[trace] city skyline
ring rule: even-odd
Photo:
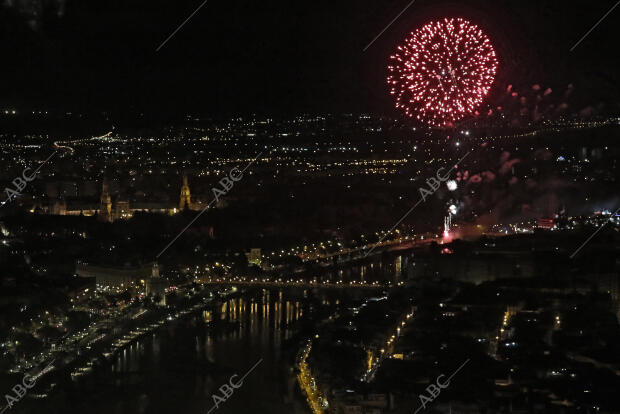
[[[0,5],[0,191],[0,412],[66,414],[206,413],[369,414],[453,413],[620,414],[620,167],[619,57],[614,46],[620,20],[620,1],[574,2],[407,0],[345,2],[148,1],[5,0]]]

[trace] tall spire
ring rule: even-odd
[[[106,222],[112,222],[112,206],[111,197],[109,193],[108,183],[104,177],[102,187],[102,191],[100,201],[99,220]]]
[[[184,173],[183,178],[183,184],[181,188],[179,208],[182,210],[185,208],[191,208],[191,197],[190,190],[188,182],[188,177]]]

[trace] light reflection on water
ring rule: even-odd
[[[98,367],[94,373],[76,383],[66,384],[61,388],[71,390],[50,400],[56,412],[115,413],[119,414],[181,412],[205,414],[213,405],[212,395],[235,374],[241,376],[262,357],[264,361],[244,380],[244,384],[217,411],[229,413],[246,413],[250,411],[257,413],[306,413],[303,399],[295,397],[295,384],[289,355],[283,355],[282,344],[293,336],[297,322],[303,318],[310,305],[304,299],[304,291],[289,292],[262,290],[250,295],[230,299],[183,319],[168,323],[155,333],[142,337],[119,353],[107,368]],[[297,345],[288,347],[294,356]],[[334,300],[326,298],[327,304]]]
[[[239,297],[229,299],[182,319],[170,322],[152,334],[144,336],[117,354],[110,365],[95,368],[95,372],[76,382],[64,379],[50,398],[41,403],[47,413],[145,414],[150,413],[205,413],[214,405],[212,395],[235,374],[241,376],[262,357],[263,361],[244,381],[244,385],[214,412],[237,413],[308,413],[306,403],[298,394],[291,363],[299,346],[292,340],[287,348],[282,346],[295,335],[301,321],[310,313],[311,307],[328,306],[340,303],[342,298],[350,296],[364,296],[370,292],[348,290],[318,291],[298,290],[256,290]],[[386,265],[379,260],[362,265],[352,265],[336,270],[326,270],[320,279],[348,281],[398,281],[404,272],[408,257],[389,257]],[[314,296],[312,301],[307,300],[308,295]]]
[[[348,264],[337,270],[328,270],[323,273],[319,279],[321,281],[325,280],[333,282],[340,281],[344,283],[348,283],[352,281],[372,283],[373,282],[381,282],[387,280],[394,283],[402,281],[405,276],[404,271],[408,267],[413,256],[411,252],[404,254],[390,255],[386,258],[375,257],[369,262],[365,262],[362,264]]]

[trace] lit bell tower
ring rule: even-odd
[[[111,196],[110,196],[107,182],[104,180],[103,182],[101,195],[100,200],[99,220],[106,222],[112,222],[112,207]]]
[[[188,183],[188,179],[186,175],[184,175],[183,178],[183,184],[181,188],[179,208],[182,210],[187,207],[188,209],[191,208],[191,198],[190,189]]]

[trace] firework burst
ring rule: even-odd
[[[495,51],[488,37],[475,25],[461,18],[447,18],[442,20],[430,22],[412,33],[390,58],[393,63],[388,67],[389,73],[387,81],[396,100],[396,107],[403,110],[408,116],[437,127],[450,127],[457,121],[474,112],[488,93],[494,80],[498,63]]]

